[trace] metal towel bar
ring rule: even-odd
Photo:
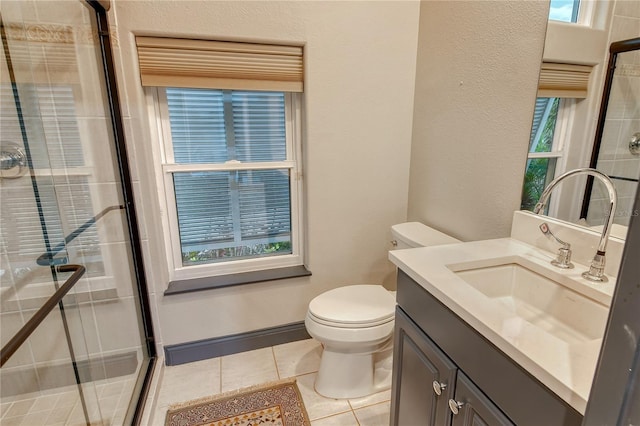
[[[61,273],[68,272],[74,272],[65,282],[43,305],[8,342],[0,351],[0,367],[2,367],[43,321],[46,317],[68,292],[78,281],[85,272],[85,266],[74,264],[62,265],[56,267],[56,271]]]

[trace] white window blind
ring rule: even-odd
[[[291,172],[288,163],[285,121],[285,94],[280,92],[255,92],[201,89],[167,88],[166,95],[171,135],[171,151],[175,165],[171,170],[183,266],[292,253],[291,184]],[[198,171],[188,170],[198,164]]]

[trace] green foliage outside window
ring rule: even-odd
[[[555,161],[549,158],[534,158],[528,160],[524,181],[521,209],[528,210],[533,210],[547,184],[553,177],[555,166]],[[531,152],[548,152],[552,151],[553,142],[559,102],[559,97],[554,100],[549,114],[534,150]],[[531,141],[532,145],[537,141]]]
[[[283,242],[268,243],[249,245],[235,246],[217,249],[208,249],[197,251],[188,251],[182,253],[183,265],[187,266],[199,264],[232,259],[251,258],[274,254],[292,254],[291,241],[281,241]]]

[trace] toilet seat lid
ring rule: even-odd
[[[386,322],[394,318],[395,300],[391,293],[379,285],[352,285],[330,290],[314,298],[309,305],[309,313],[317,318],[331,323],[360,325],[367,324],[373,325]]]

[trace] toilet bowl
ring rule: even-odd
[[[333,289],[318,296],[311,301],[305,322],[308,333],[324,345],[320,366],[315,383],[316,392],[324,396],[334,398],[356,398],[390,388],[391,368],[391,342],[394,325],[395,298],[380,285],[354,285]],[[376,372],[387,367],[388,373]]]
[[[391,385],[392,351],[395,307],[395,292],[390,292],[380,285],[350,285],[333,289],[319,295],[310,302],[305,321],[306,331],[323,345],[320,367],[316,377],[315,390],[323,396],[333,398],[355,398],[365,396],[388,389]],[[454,238],[417,222],[410,222],[392,226],[392,232],[394,249],[407,248],[460,242]]]

